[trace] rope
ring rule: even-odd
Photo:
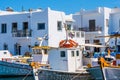
[[[70,80],[73,80],[79,76],[80,75],[82,74],[79,74],[77,75]],[[83,70],[82,73],[84,72]]]
[[[30,72],[21,80],[24,80],[28,77],[32,70],[28,71]]]

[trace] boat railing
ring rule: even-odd
[[[16,62],[25,63],[29,63],[28,60],[32,58],[2,58],[1,61],[8,62]]]

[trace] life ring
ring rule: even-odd
[[[59,46],[61,48],[66,48],[77,47],[78,45],[79,44],[74,41],[70,39],[68,40],[64,40],[60,41]]]
[[[75,47],[79,46],[77,45],[79,44],[74,41],[70,39],[69,42]]]

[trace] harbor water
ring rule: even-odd
[[[0,80],[34,80],[34,77],[32,76],[25,76],[21,77],[0,77]]]

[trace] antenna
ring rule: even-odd
[[[66,32],[66,42],[68,39],[67,28],[67,24],[64,22],[62,12],[61,13],[62,22]]]
[[[22,7],[22,11],[25,11],[23,5]]]

